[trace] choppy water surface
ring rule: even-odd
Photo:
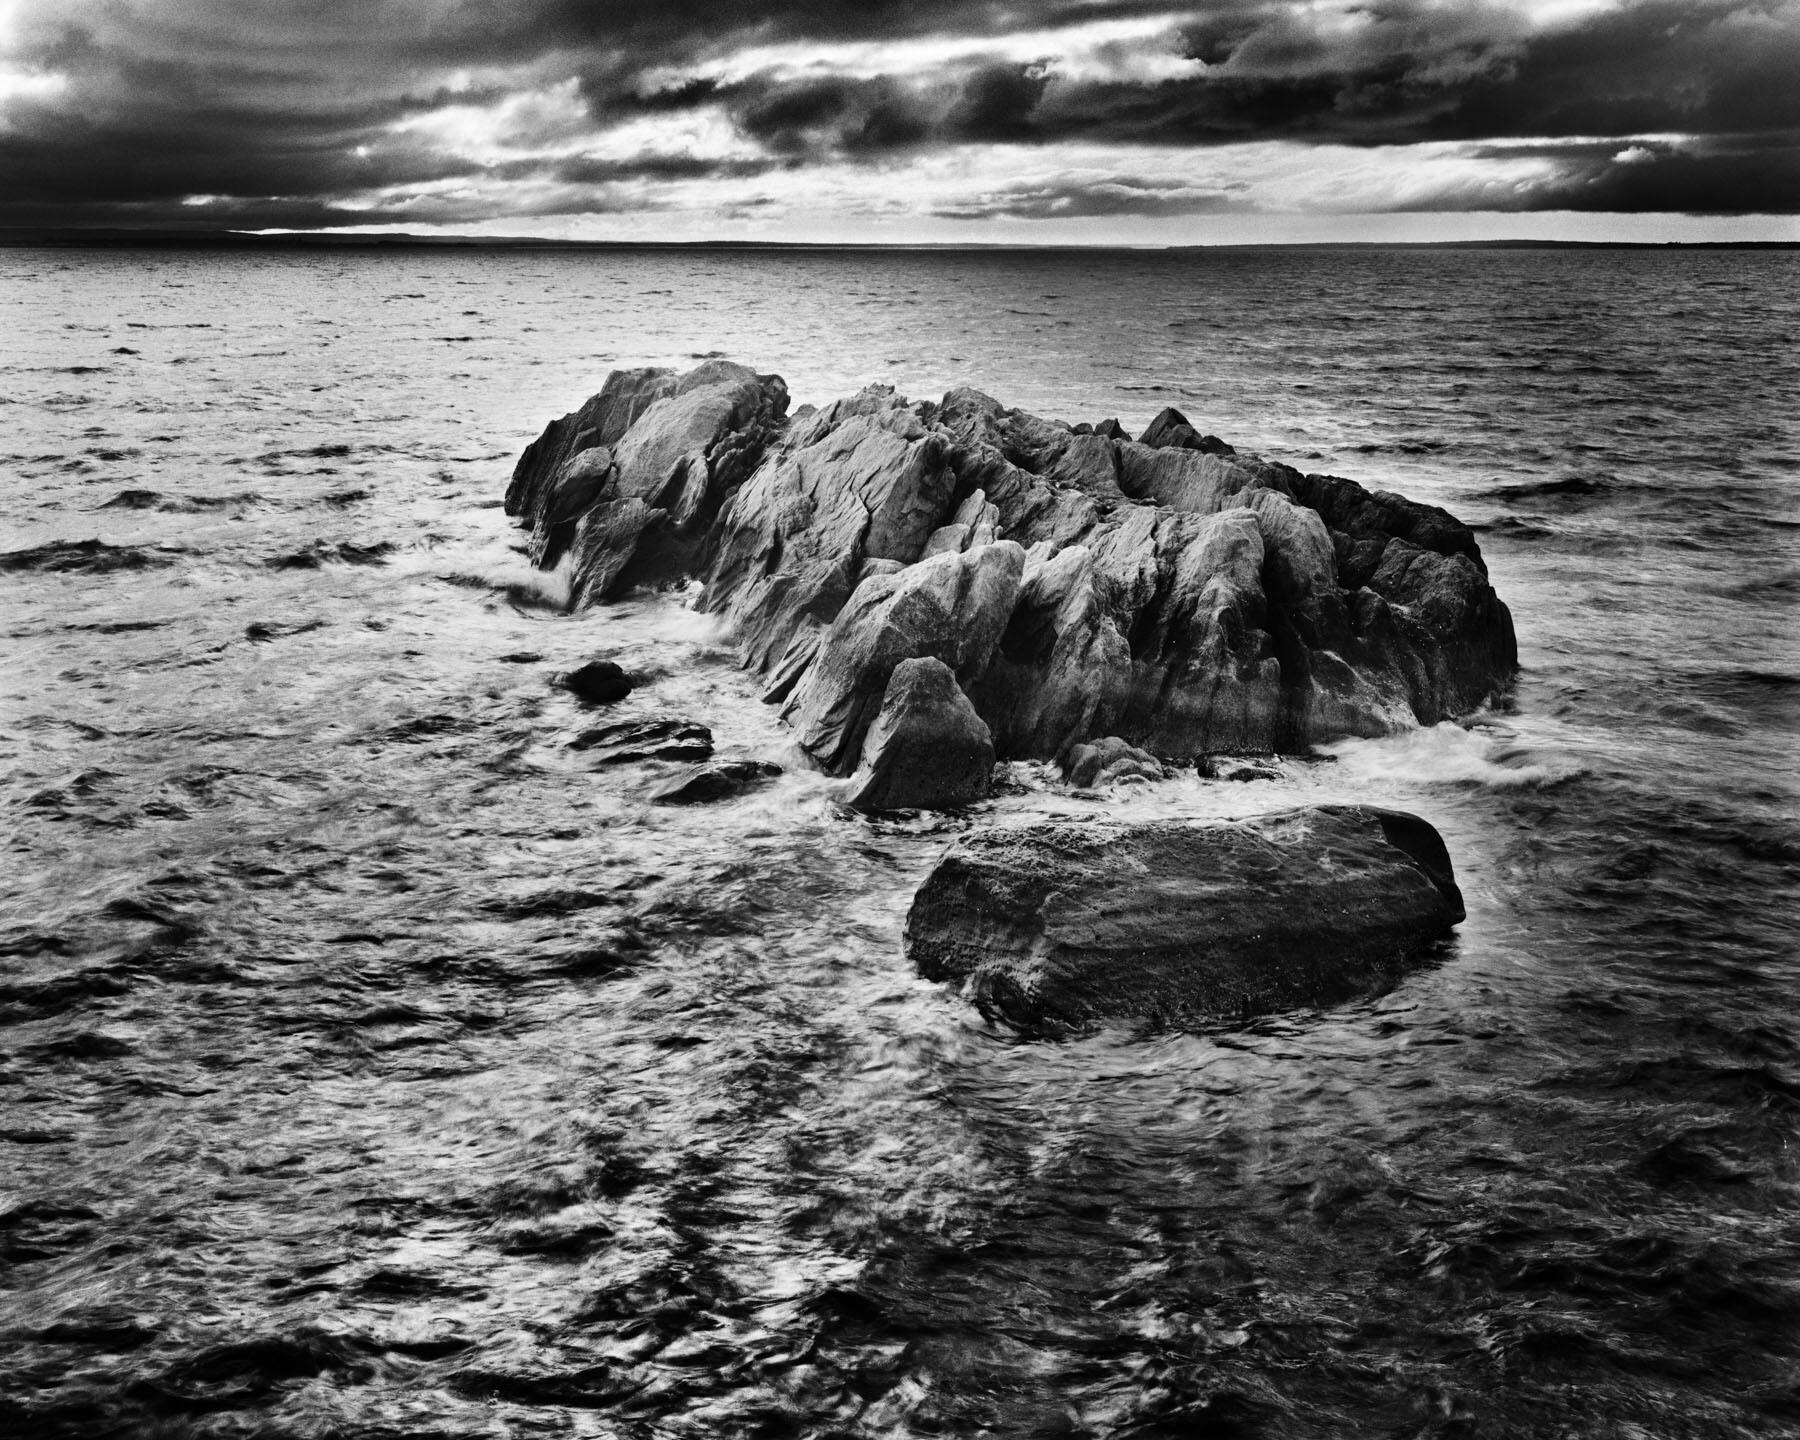
[[[1800,1425],[1800,966],[1795,943],[1800,259],[1772,253],[1227,252],[1194,256],[64,253],[0,250],[0,619],[7,657],[0,713],[0,1429],[16,1435],[1675,1436],[1793,1434]],[[761,794],[692,811],[646,805],[656,766],[597,771],[564,745],[581,721],[553,674],[603,655],[651,678],[621,709],[704,721],[725,754],[787,759],[784,736],[707,621],[660,595],[569,618],[541,601],[497,504],[517,449],[618,365],[688,362],[715,351],[785,374],[798,401],[824,401],[874,378],[927,397],[965,380],[1039,413],[1142,425],[1165,403],[1244,448],[1445,504],[1475,523],[1526,663],[1509,712],[1289,764],[1279,782],[1173,781],[1089,798],[1019,766],[1012,791],[967,818],[872,823],[836,809],[822,780],[795,770]],[[1224,814],[1343,796],[1415,809],[1448,838],[1470,912],[1445,960],[1376,1001],[1231,1032],[1021,1043],[908,971],[898,937],[912,888],[960,827],[998,816]]]

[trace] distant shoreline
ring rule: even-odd
[[[135,248],[277,250],[301,249],[470,250],[737,252],[1011,253],[1124,253],[1156,255],[1244,251],[1515,250],[1800,250],[1800,240],[1700,241],[1592,241],[1528,239],[1308,242],[1135,246],[1112,244],[1041,244],[957,242],[918,243],[751,241],[560,240],[547,238],[430,236],[401,232],[347,235],[314,232],[264,233],[229,231],[0,228],[0,248],[117,249]]]

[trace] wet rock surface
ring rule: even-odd
[[[1423,956],[1465,915],[1443,840],[1426,821],[1400,812],[1355,806],[1317,806],[1228,823],[1052,824],[976,832],[938,863],[915,897],[905,928],[908,953],[923,976],[958,983],[985,1013],[1032,1030],[1069,1031],[1114,1018],[1184,1026],[1240,1022],[1257,1014],[1334,1002],[1389,981]]]
[[[990,732],[956,682],[955,674],[941,660],[917,657],[895,665],[882,699],[880,711],[864,740],[861,766],[853,778],[848,803],[862,810],[957,808],[988,795],[995,753]]]
[[[1165,769],[1156,757],[1113,736],[1105,736],[1094,741],[1074,745],[1063,761],[1064,778],[1071,784],[1080,787],[1103,785],[1123,780],[1158,780],[1164,777]]]
[[[713,752],[712,732],[705,726],[682,718],[664,716],[624,721],[585,730],[568,743],[568,749],[585,753],[598,765],[626,764],[653,760],[691,762],[708,760]]]
[[[956,681],[985,670],[1019,592],[1025,553],[1012,542],[998,542],[969,552],[941,554],[901,572],[876,574],[860,586],[817,643],[816,654],[781,711],[803,749],[826,773],[843,774],[857,764],[869,731],[886,704],[888,685],[900,666],[911,660],[932,661]]]
[[[1294,752],[1347,736],[1374,736],[1468,712],[1507,688],[1518,662],[1510,615],[1490,585],[1473,531],[1443,510],[1241,453],[1166,409],[1135,443],[1115,422],[1075,427],[1012,409],[972,388],[911,404],[884,386],[788,418],[785,383],[722,360],[688,372],[618,371],[584,408],[552,424],[518,461],[505,506],[530,529],[537,563],[570,565],[571,604],[594,603],[643,580],[703,579],[702,608],[722,616],[815,763],[832,775],[851,772],[896,665],[922,656],[945,662],[985,723],[1000,757],[1065,757],[1074,744],[1109,735],[1169,758],[1219,751]]]
[[[1277,764],[1264,760],[1225,756],[1201,756],[1196,759],[1196,771],[1202,778],[1244,783],[1265,780],[1278,780],[1282,774]]]
[[[735,797],[759,786],[783,773],[780,766],[771,762],[751,760],[737,760],[696,767],[656,787],[649,796],[653,803],[668,805],[689,805],[710,803]]]
[[[684,375],[661,369],[615,372],[581,409],[553,423],[521,456],[506,494],[506,513],[524,518],[532,526],[531,551],[535,563],[548,567],[570,556],[573,603],[600,601],[637,582],[690,568],[722,498],[749,476],[787,411],[787,392],[779,377],[762,376],[733,363],[714,360]]]
[[[613,661],[592,661],[558,678],[558,684],[587,705],[605,705],[615,703],[627,697],[635,687],[635,682]]]

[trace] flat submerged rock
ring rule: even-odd
[[[1448,854],[1438,831],[1417,816],[1372,806],[1306,807],[1232,822],[1053,823],[975,832],[942,859],[915,895],[906,925],[907,952],[922,976],[958,984],[984,1013],[1034,1032],[1066,1033],[1115,1019],[1184,1028],[1234,1023],[1259,1014],[1334,1003],[1384,986],[1425,959],[1465,913]]]

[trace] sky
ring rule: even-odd
[[[0,226],[241,228],[544,236],[562,239],[1171,244],[1492,238],[1675,240],[1800,239],[1800,0],[1229,0],[1187,5],[1131,0],[0,0]]]

